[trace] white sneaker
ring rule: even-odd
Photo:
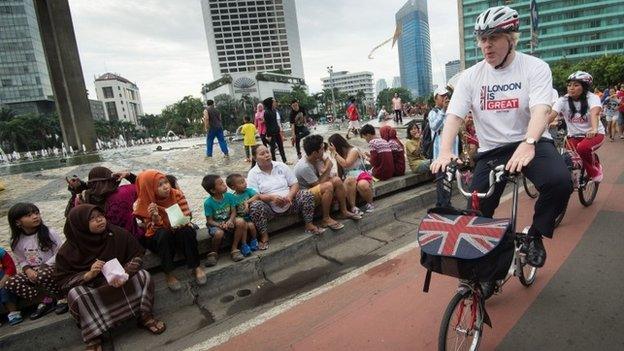
[[[373,204],[369,203],[365,205],[365,210],[364,208],[365,213],[370,213],[374,212],[375,208],[375,206]]]

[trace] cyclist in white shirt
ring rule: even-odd
[[[588,73],[581,71],[577,71],[569,76],[567,82],[567,94],[557,100],[553,107],[553,112],[557,113],[559,119],[564,119],[567,126],[568,141],[577,151],[582,160],[588,175],[594,182],[601,182],[603,177],[602,167],[593,153],[603,144],[605,137],[605,130],[604,126],[600,121],[600,116],[602,109],[602,105],[598,96],[591,92],[591,86],[593,82],[593,77]]]
[[[493,161],[497,164],[505,164],[508,171],[521,172],[539,189],[540,195],[536,203],[532,224],[528,232],[526,250],[528,263],[536,267],[541,267],[547,259],[541,236],[552,237],[555,219],[565,207],[573,189],[570,175],[563,159],[558,153],[546,129],[549,122],[549,114],[552,101],[552,76],[548,65],[542,60],[516,51],[519,35],[519,17],[516,11],[506,6],[488,8],[476,18],[475,35],[485,59],[466,70],[462,75],[455,89],[449,106],[443,131],[440,155],[431,165],[431,170],[434,174],[443,169],[458,156],[452,153],[453,142],[466,115],[472,110],[477,136],[480,142],[471,189],[486,193],[489,187],[488,176],[490,169],[487,163]],[[498,183],[491,198],[481,200],[480,209],[484,216],[491,217],[499,203],[505,184]]]

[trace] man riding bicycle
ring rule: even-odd
[[[455,89],[449,106],[442,136],[440,156],[431,164],[431,171],[435,174],[446,167],[456,156],[452,151],[453,143],[465,116],[472,110],[477,135],[480,143],[471,188],[479,192],[487,192],[489,185],[488,177],[490,170],[489,162],[493,161],[497,164],[506,164],[505,169],[511,172],[522,172],[540,192],[534,211],[533,221],[528,233],[526,246],[527,262],[534,267],[542,267],[546,259],[546,252],[542,242],[542,236],[552,238],[555,220],[565,207],[573,189],[570,175],[562,158],[558,153],[546,129],[552,100],[552,76],[549,66],[542,60],[516,51],[519,35],[519,17],[517,11],[506,6],[488,8],[476,18],[475,35],[485,59],[464,71]],[[481,200],[480,209],[484,216],[492,217],[506,185],[502,182],[496,185],[493,195],[489,198]]]
[[[593,82],[593,78],[588,72],[578,71],[569,76],[567,82],[567,89],[568,93],[564,96],[558,99],[554,105],[552,114],[559,118],[565,120],[567,128],[568,141],[573,148],[575,148],[582,160],[588,176],[595,182],[601,182],[603,177],[602,167],[594,156],[594,152],[603,144],[605,137],[605,130],[604,126],[600,121],[600,117],[602,106],[599,97],[591,92],[591,86]]]

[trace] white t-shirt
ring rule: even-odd
[[[552,109],[558,113],[558,118],[564,118],[567,125],[567,130],[568,136],[585,134],[592,128],[591,123],[591,109],[598,107],[602,107],[599,97],[593,93],[589,92],[587,93],[588,107],[588,112],[584,115],[580,114],[581,105],[580,101],[573,101],[574,105],[577,112],[573,116],[568,102],[569,98],[567,94],[564,96],[558,99]],[[602,123],[599,120],[598,125],[598,134],[605,134],[605,129]]]
[[[254,188],[261,194],[268,194],[286,197],[290,190],[290,186],[297,183],[297,179],[291,169],[285,164],[281,162],[272,161],[273,167],[270,174],[262,171],[257,164],[248,173],[247,178],[248,186]],[[272,203],[270,203],[271,208],[277,213],[283,213],[291,206],[279,207]]]
[[[516,51],[514,61],[508,66],[501,69],[495,69],[484,60],[471,67],[462,73],[447,110],[447,114],[453,114],[463,119],[472,109],[478,139],[480,143],[479,152],[487,151],[511,143],[522,141],[526,135],[530,118],[530,109],[538,105],[552,106],[552,75],[549,67],[543,60]],[[551,138],[546,130],[542,137]]]

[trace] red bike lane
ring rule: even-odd
[[[425,271],[419,264],[419,249],[415,248],[372,268],[364,273],[315,297],[311,298],[218,346],[218,350],[436,350],[439,325],[446,306],[457,288],[457,280],[434,274],[429,293],[422,292]],[[494,328],[485,327],[480,350],[494,350],[523,316],[573,252],[600,211],[624,213],[624,158],[618,156],[623,147],[622,142],[606,143],[599,152],[605,172],[605,177],[594,204],[586,209],[579,203],[577,193],[572,194],[566,215],[552,240],[545,240],[548,257],[545,267],[539,270],[535,284],[528,288],[523,287],[516,278],[512,278],[503,288],[502,294],[493,297],[486,303]],[[529,224],[534,200],[522,193],[519,205],[518,228]],[[509,217],[511,202],[508,198],[497,210],[497,217]],[[534,337],[549,337],[539,334],[540,330],[536,328]],[[624,215],[620,224],[624,228]]]

